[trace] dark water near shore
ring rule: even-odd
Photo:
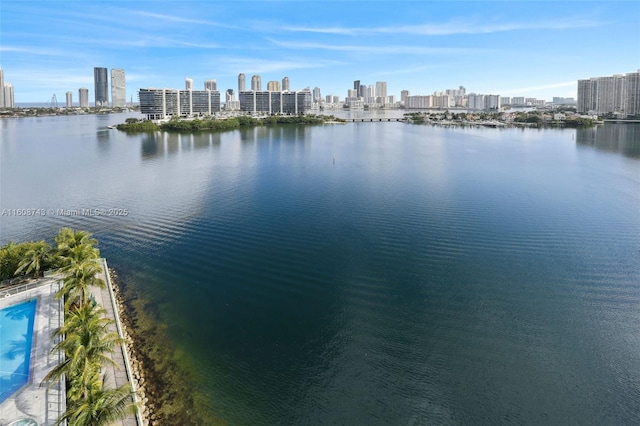
[[[0,120],[0,208],[86,209],[105,208],[128,209],[127,217],[84,216],[0,217],[0,242],[52,237],[62,225],[93,231],[109,264],[125,272],[129,283],[158,305],[173,341],[197,372],[196,390],[206,399],[211,410],[231,424],[490,424],[505,423],[584,424],[640,424],[640,126],[612,125],[579,130],[453,129],[397,123],[360,123],[311,127],[280,127],[195,135],[128,135],[105,127],[125,120],[123,115]]]

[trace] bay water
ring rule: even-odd
[[[382,122],[307,126],[260,127],[220,133],[177,134],[159,133],[129,135],[109,128],[135,113],[0,120],[0,243],[53,237],[63,225],[92,232],[99,241],[101,254],[158,308],[174,349],[181,351],[194,373],[192,387],[212,412],[230,424],[303,424],[386,425],[535,423],[552,424],[640,424],[640,126],[613,124],[584,129],[514,129],[450,128]],[[40,209],[37,215],[19,215],[11,209]]]

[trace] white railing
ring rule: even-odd
[[[144,424],[141,414],[140,409],[136,386],[133,377],[131,364],[125,342],[122,326],[119,315],[118,308],[110,277],[106,259],[102,258],[107,287],[110,295],[110,296],[115,319],[117,331],[120,337],[123,341],[121,348],[123,355],[127,376],[132,390],[133,398],[136,408],[136,420],[139,426],[143,426]]]
[[[52,283],[52,279],[39,279],[34,281],[23,284],[6,287],[0,289],[0,299],[4,299],[9,298],[13,296],[24,295],[24,293],[29,291]]]

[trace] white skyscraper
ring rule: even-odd
[[[246,78],[244,73],[240,73],[238,77],[238,93],[245,91],[246,91]]]
[[[261,77],[258,75],[254,75],[251,79],[251,90],[254,91],[261,91]]]
[[[217,81],[214,79],[209,79],[204,81],[204,88],[205,90],[209,90],[216,91],[217,89]]]
[[[5,106],[4,95],[4,77],[3,70],[4,69],[0,68],[0,108],[4,107]]]
[[[120,108],[124,108],[126,101],[126,90],[125,71],[122,69],[111,69],[111,89],[112,107]]]
[[[66,94],[66,107],[68,108],[72,108],[73,104],[72,96],[72,92],[71,91],[67,91]]]
[[[274,81],[269,81],[267,84],[267,91],[278,92],[280,92],[280,82],[278,81],[272,80]]]
[[[282,90],[283,92],[287,92],[290,91],[290,82],[288,77],[286,75],[282,80]]]
[[[376,92],[375,87],[374,85],[369,85],[367,87],[365,99],[365,103],[366,103],[370,104],[375,103]]]
[[[89,106],[89,96],[88,89],[86,88],[80,88],[79,91],[79,106],[82,108],[88,108]]]
[[[640,89],[637,83],[638,72],[624,75],[619,74],[611,76],[597,77],[593,77],[589,79],[578,80],[577,101],[577,113],[591,113],[604,114],[613,113],[620,114],[624,116],[634,116],[640,113],[638,102],[637,101],[640,97]]]
[[[387,82],[376,82],[375,96],[378,97],[382,98],[382,101],[384,104],[384,100],[387,96]]]
[[[406,102],[406,98],[411,95],[410,94],[409,90],[402,90],[400,96],[401,96],[401,100],[402,104],[405,104]]]
[[[193,90],[193,79],[187,77],[186,79],[185,77],[185,90]]]
[[[14,108],[15,106],[14,93],[14,89],[11,83],[5,83],[3,92],[4,94],[4,107],[7,108]]]

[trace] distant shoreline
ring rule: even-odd
[[[80,107],[73,107],[69,108],[65,107],[45,107],[19,107],[0,110],[0,118],[24,118],[31,117],[54,116],[87,115],[113,114],[127,112],[139,112],[139,109],[135,108],[128,108],[88,107],[84,108]]]

